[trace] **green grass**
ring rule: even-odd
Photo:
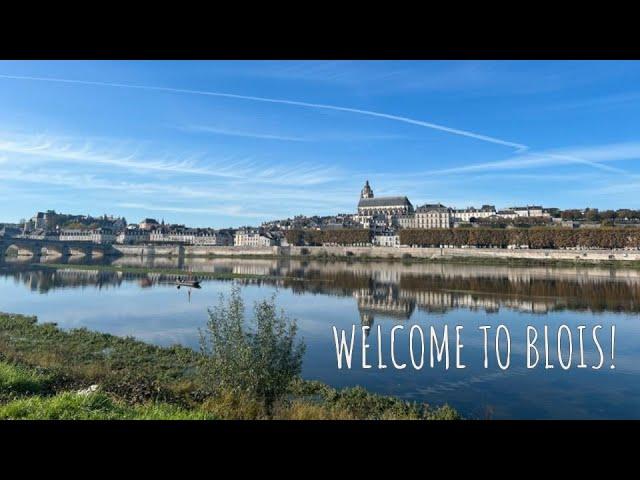
[[[123,402],[115,400],[105,394],[97,392],[87,395],[82,395],[71,392],[64,392],[51,397],[35,396],[14,400],[0,406],[0,419],[59,420],[185,420],[216,419],[213,415],[198,409],[187,410],[170,404],[149,402],[144,404],[131,406]]]
[[[223,392],[214,394],[201,372],[200,353],[181,346],[158,347],[130,338],[124,338],[83,329],[63,330],[51,323],[38,323],[35,317],[0,313],[0,419],[291,419],[456,419],[460,416],[449,406],[434,408],[428,405],[371,393],[360,387],[336,389],[320,382],[298,379],[291,385],[289,394],[267,414],[262,403],[254,399]],[[99,385],[99,391],[85,396],[74,393],[93,384]]]
[[[0,361],[0,393],[7,395],[18,394],[31,394],[43,392],[49,389],[51,381],[51,376],[40,373],[22,366],[15,365]]]
[[[186,398],[198,388],[195,372],[199,355],[189,348],[178,346],[163,348],[147,344],[131,338],[124,338],[92,331],[83,328],[64,331],[53,324],[38,323],[36,318],[17,315],[0,314],[0,352],[9,362],[30,367],[38,367],[46,370],[57,391],[73,388],[80,388],[89,384],[102,384],[106,391],[132,401],[174,398]]]

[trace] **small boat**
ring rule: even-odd
[[[199,280],[197,278],[191,279],[184,279],[180,277],[176,280],[176,285],[178,289],[182,286],[194,288],[201,288]]]

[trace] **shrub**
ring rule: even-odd
[[[292,245],[304,245],[319,246],[324,244],[353,245],[369,244],[371,241],[371,233],[369,229],[353,228],[347,228],[335,230],[313,230],[309,229],[299,230],[290,230],[286,231],[285,236],[288,242]]]
[[[287,318],[282,311],[278,316],[276,311],[275,297],[255,303],[252,323],[245,320],[245,311],[239,288],[233,287],[228,303],[222,294],[218,306],[209,310],[209,318],[205,331],[201,333],[201,352],[203,356],[202,372],[212,387],[215,396],[224,392],[262,401],[268,413],[273,403],[286,393],[291,382],[300,374],[305,347],[303,342],[296,342],[297,326],[295,322]]]
[[[325,408],[340,412],[344,416],[361,419],[397,420],[395,419],[416,420],[423,419],[427,420],[436,419],[461,419],[456,411],[447,405],[433,410],[425,403],[408,402],[397,398],[384,396],[372,393],[359,386],[340,390],[329,390],[322,394],[326,401]]]
[[[202,410],[218,419],[225,420],[259,420],[269,418],[264,403],[248,395],[242,393],[227,391],[219,391],[213,395],[207,398],[201,405]]]

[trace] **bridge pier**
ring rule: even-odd
[[[37,256],[35,251],[31,249],[22,247],[18,247],[17,250],[17,254],[18,256],[27,257],[33,257]]]
[[[41,256],[48,256],[61,257],[68,253],[68,249],[63,246],[54,246],[49,244],[45,246],[41,247],[40,252],[39,252]]]
[[[69,247],[69,255],[75,257],[82,257],[87,256],[87,251],[85,248],[73,247]]]

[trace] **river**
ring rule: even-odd
[[[640,270],[591,267],[515,267],[454,264],[381,262],[328,262],[285,259],[185,259],[124,257],[97,262],[91,270],[74,267],[84,260],[67,260],[66,268],[50,269],[23,258],[0,260],[0,311],[37,315],[40,321],[55,322],[62,328],[81,327],[139,339],[159,345],[183,344],[198,349],[199,330],[207,320],[207,308],[216,304],[220,293],[228,293],[233,285],[240,285],[248,309],[255,301],[275,294],[277,304],[296,320],[307,347],[303,368],[304,378],[320,380],[336,387],[359,385],[376,392],[437,405],[448,403],[470,418],[584,418],[640,418]],[[456,326],[464,326],[464,368],[445,368],[440,362],[430,368],[428,349],[424,369],[394,369],[389,357],[391,329],[399,324],[405,327],[395,346],[396,356],[409,364],[409,328],[416,324],[424,330],[428,348],[430,326],[441,334],[445,324],[453,333]],[[119,272],[100,268],[105,265],[248,275],[256,277],[228,280],[202,278],[201,290],[175,289],[174,276],[157,272]],[[497,362],[492,336],[489,341],[488,366],[483,365],[484,346],[481,326],[505,325],[511,333],[510,367],[502,371]],[[525,327],[533,326],[541,336],[545,325],[552,331],[549,356],[554,368],[545,368],[542,339],[537,343],[542,359],[534,369],[526,366]],[[338,369],[333,327],[350,335],[352,324],[358,327],[352,369]],[[574,334],[572,367],[564,371],[559,363],[555,333],[561,324]],[[362,368],[360,326],[370,326],[370,369]],[[593,326],[601,325],[602,368],[591,368],[601,362],[590,338]],[[584,368],[578,368],[577,326],[585,326]],[[381,350],[387,368],[378,369],[377,326],[382,332]],[[615,357],[611,356],[610,327],[615,326]],[[42,263],[62,261],[44,258]]]

